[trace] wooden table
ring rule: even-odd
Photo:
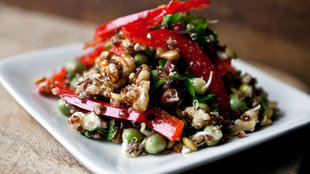
[[[1,84],[0,86],[0,173],[90,173],[87,169],[74,158],[30,115],[12,98]],[[0,60],[8,56],[28,51],[69,43],[89,40],[92,36],[95,25],[87,23],[81,23],[77,21],[56,16],[48,15],[26,11],[0,4]],[[263,144],[227,158],[192,170],[194,171],[202,170],[205,172],[222,172],[229,171],[233,173],[265,173],[295,173],[298,171],[302,157],[306,149],[308,140],[309,126]],[[284,73],[257,63],[253,63],[278,78],[304,91],[309,92],[307,87],[303,83]]]

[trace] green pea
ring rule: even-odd
[[[225,50],[226,55],[230,58],[237,58],[238,57],[235,51],[228,47],[226,47]]]
[[[134,56],[135,62],[137,66],[144,64],[146,64],[148,61],[148,57],[144,54],[139,53]]]
[[[61,99],[59,99],[57,103],[57,106],[60,112],[64,115],[69,116],[70,114],[70,109],[67,104],[65,100]]]
[[[195,25],[194,23],[188,23],[186,26],[186,30],[189,31],[194,31],[196,26]]]
[[[73,60],[71,61],[66,64],[66,68],[68,72],[74,74],[78,73],[82,73],[86,68],[81,62],[76,60]]]
[[[247,109],[246,102],[243,100],[239,98],[238,94],[233,94],[229,96],[229,102],[232,110],[234,111],[238,111],[243,112]]]
[[[273,110],[271,108],[267,108],[263,113],[264,118],[266,116],[269,120],[271,118],[273,114]]]
[[[158,81],[159,81],[159,79],[158,70],[154,69],[155,70],[151,70],[150,76],[151,80],[154,84]]]
[[[217,126],[209,125],[204,128],[204,132],[206,132],[208,136],[206,136],[211,138],[206,138],[205,140],[205,144],[209,146],[212,146],[218,144],[223,136],[222,132],[219,126]]]
[[[253,92],[253,88],[249,85],[245,84],[242,84],[239,88],[239,90],[244,92],[246,98],[247,97],[251,97]]]
[[[196,93],[201,95],[205,93],[207,91],[207,87],[205,86],[206,84],[205,80],[204,80],[201,78],[195,78],[191,81],[193,82],[194,89]]]
[[[158,134],[155,134],[147,138],[145,145],[145,149],[147,153],[154,154],[160,153],[161,152],[166,148],[166,144],[167,144],[166,140],[162,135]]]
[[[122,136],[123,140],[127,140],[129,142],[136,141],[134,142],[141,143],[143,141],[144,137],[144,136],[139,130],[132,128],[128,128],[130,129],[125,129],[123,132]]]
[[[70,87],[74,89],[76,89],[77,85],[80,81],[82,81],[83,78],[81,77],[75,77],[71,80],[70,85]]]

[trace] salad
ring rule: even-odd
[[[85,44],[84,49],[90,50],[88,53],[69,62],[51,76],[39,78],[35,81],[35,88],[38,93],[48,96],[55,96],[59,97],[57,105],[60,112],[68,117],[68,123],[82,135],[88,138],[107,141],[122,144],[122,152],[131,157],[148,154],[163,154],[171,152],[188,153],[196,151],[200,149],[225,143],[230,139],[241,138],[261,127],[270,125],[277,117],[277,102],[269,101],[265,92],[256,86],[256,79],[250,75],[234,68],[231,64],[231,60],[237,58],[236,54],[231,48],[220,44],[216,32],[209,27],[215,21],[208,21],[204,17],[191,15],[189,11],[202,9],[210,5],[209,0],[191,0],[183,2],[174,0],[169,3],[158,7],[115,19],[96,28],[94,40]]]

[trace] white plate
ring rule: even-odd
[[[37,77],[50,74],[52,70],[56,70],[63,66],[67,61],[83,54],[81,42],[78,44],[68,45],[24,54],[8,58],[0,63],[0,80],[5,87],[18,102],[46,129],[76,158],[92,171],[96,173],[118,173],[122,172],[129,173],[159,173],[174,172],[188,169],[220,159],[259,144],[294,129],[305,125],[310,122],[310,97],[306,94],[276,79],[253,67],[241,61],[233,62],[236,67],[257,77],[258,85],[263,87],[268,93],[270,99],[278,101],[282,116],[270,126],[250,134],[245,138],[234,141],[218,146],[205,148],[193,153],[184,155],[175,153],[164,155],[148,155],[135,158],[129,158],[121,154],[121,145],[110,143],[111,142],[90,140],[82,136],[71,128],[67,123],[67,118],[58,112],[55,99],[40,96],[34,90],[33,80]]]

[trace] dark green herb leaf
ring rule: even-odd
[[[81,132],[79,133],[82,135],[88,138],[93,139],[93,137],[92,136],[96,134],[98,131],[103,132],[104,132],[105,135],[106,130],[103,128],[96,128],[98,129],[90,130],[84,130]]]
[[[109,45],[105,45],[104,48],[107,50],[111,48],[112,46],[112,44],[107,44]]]
[[[184,123],[184,128],[185,130],[189,130],[193,128],[189,123],[188,125],[188,123],[184,118],[182,119]]]
[[[191,78],[185,77],[181,78],[183,79],[184,84],[186,87],[188,91],[191,95],[193,97],[195,97],[195,92],[193,83]]]
[[[265,109],[269,108],[267,106],[267,100],[265,95],[260,95],[262,107]]]
[[[158,80],[152,88],[151,87],[150,94],[153,94],[157,89],[159,87],[165,83],[166,81],[163,79],[159,79],[161,80]]]
[[[164,71],[164,67],[167,61],[167,59],[164,59],[158,62],[159,64],[159,69],[160,71]]]
[[[174,75],[169,75],[169,78],[175,79],[182,80],[182,76],[180,74],[176,74]]]
[[[160,29],[160,26],[158,25],[156,25],[149,30],[153,30]]]
[[[165,16],[164,15],[163,22],[164,24],[169,27],[174,24],[181,21],[183,18],[182,14],[180,13],[177,13],[173,14],[169,14]]]
[[[204,103],[209,100],[214,100],[216,96],[214,95],[216,94],[210,93],[209,94],[202,96],[197,97],[197,99],[200,103]]]
[[[109,125],[107,135],[107,140],[110,141],[114,138],[117,132],[117,128],[115,124],[115,120],[114,119],[111,119],[110,123],[109,121]]]

